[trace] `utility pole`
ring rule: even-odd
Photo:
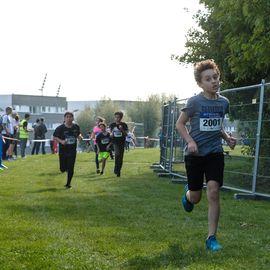
[[[56,96],[57,97],[58,97],[60,92],[61,84],[60,84],[57,91]]]
[[[44,77],[42,85],[40,89],[38,90],[41,91],[41,96],[43,96],[43,90],[46,82],[47,76],[47,72]]]

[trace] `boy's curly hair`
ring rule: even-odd
[[[200,83],[201,81],[201,73],[206,70],[211,69],[212,69],[216,70],[218,75],[220,76],[220,71],[217,65],[213,59],[209,59],[205,60],[198,62],[194,64],[194,76],[197,83]]]

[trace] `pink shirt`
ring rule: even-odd
[[[93,129],[93,134],[94,132],[95,137],[93,141],[94,141],[94,144],[96,144],[96,137],[101,131],[101,129],[97,126],[96,125]]]

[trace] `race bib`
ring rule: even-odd
[[[221,113],[217,113],[201,112],[200,115],[200,131],[216,131],[221,130],[223,117]]]
[[[115,138],[116,137],[122,137],[122,132],[118,130],[114,130],[113,134]]]
[[[101,144],[105,144],[103,145],[109,144],[109,138],[105,138],[101,140]]]
[[[68,136],[66,139],[66,144],[70,145],[71,144],[75,144],[76,142],[76,138],[72,136]]]

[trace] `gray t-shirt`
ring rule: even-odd
[[[191,97],[182,111],[186,112],[189,118],[190,127],[189,129],[189,133],[198,146],[199,156],[204,156],[211,153],[216,153],[223,152],[222,143],[222,135],[221,131],[225,114],[229,112],[229,102],[227,98],[223,96],[219,95],[217,99],[211,100],[207,98],[201,94]],[[186,146],[185,155],[189,155],[188,151]]]

